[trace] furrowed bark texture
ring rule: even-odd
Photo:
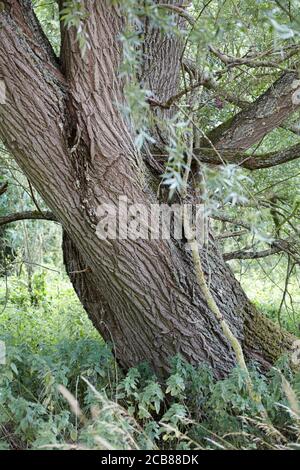
[[[226,150],[230,149],[241,150],[246,150],[259,141],[268,133],[275,128],[279,127],[282,122],[290,115],[299,108],[300,102],[300,80],[297,72],[287,72],[282,75],[255,103],[239,113],[226,125],[221,126],[214,131],[210,137],[214,142],[218,149]]]
[[[167,102],[169,98],[175,95],[178,90],[180,79],[181,59],[184,48],[184,44],[181,37],[172,35],[167,36],[151,23],[147,16],[143,22],[143,33],[144,39],[142,49],[141,69],[139,73],[139,81],[143,87],[151,92],[151,98],[161,103]],[[166,145],[168,140],[163,129],[165,119],[169,119],[174,116],[176,110],[174,107],[169,109],[164,109],[160,107],[154,107],[152,111],[155,123],[151,131],[156,142],[153,147],[159,152],[162,146]],[[180,6],[184,4],[184,0],[166,0],[168,1],[155,0],[155,3],[159,4]],[[177,24],[177,28],[183,28],[185,23],[183,18],[173,13],[174,20]]]
[[[216,319],[209,309],[197,284],[190,254],[184,243],[156,240],[119,240],[101,241],[96,235],[97,209],[102,202],[117,206],[119,196],[127,195],[128,203],[138,202],[149,206],[155,199],[148,185],[144,166],[134,147],[129,128],[116,104],[123,101],[122,83],[117,75],[122,53],[117,37],[124,26],[121,13],[104,2],[85,2],[89,17],[86,25],[90,46],[85,56],[81,57],[73,29],[64,31],[60,69],[40,29],[27,1],[8,0],[1,15],[0,40],[0,73],[7,86],[7,103],[0,107],[0,137],[65,229],[64,242],[64,255],[66,266],[76,291],[94,324],[105,339],[113,343],[118,360],[126,368],[147,360],[159,375],[165,375],[168,370],[170,356],[180,353],[193,364],[205,362],[212,366],[217,377],[226,374],[235,363],[234,355]],[[272,363],[282,351],[291,346],[293,338],[279,329],[256,311],[248,300],[223,259],[211,236],[208,249],[201,253],[204,271],[217,304],[233,332],[240,341],[248,357],[266,365]],[[169,50],[166,43],[160,50],[163,82],[155,87],[162,97],[168,87],[167,78],[172,64],[167,57]]]

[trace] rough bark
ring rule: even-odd
[[[165,103],[171,97],[177,93],[180,81],[181,58],[183,53],[184,45],[182,38],[172,35],[165,36],[158,28],[152,25],[150,20],[146,17],[143,22],[143,33],[144,39],[142,47],[142,56],[141,65],[138,77],[142,87],[151,91],[151,102]],[[164,119],[169,119],[174,116],[176,109],[169,106],[165,107],[157,106],[159,107],[152,107],[152,112],[154,116],[154,124],[151,130],[153,136],[156,141],[151,151],[160,151],[161,147],[169,142],[163,128]],[[165,3],[159,0],[155,0],[155,3],[160,4],[179,7],[184,4],[184,0],[167,0]],[[184,20],[178,13],[174,14],[178,28],[184,27]]]
[[[299,109],[300,101],[299,95],[300,91],[300,80],[297,72],[286,72],[276,82],[269,87],[267,91],[263,94],[250,106],[236,115],[233,119],[215,129],[209,136],[218,149],[227,150],[232,149],[237,150],[246,150],[259,141],[268,133],[272,130],[280,126],[289,115]]]
[[[64,31],[61,71],[26,1],[7,0],[1,14],[0,41],[0,68],[7,87],[7,103],[0,107],[0,137],[65,229],[64,252],[66,266],[77,293],[96,327],[106,340],[111,341],[120,363],[126,368],[146,360],[160,376],[168,370],[170,356],[180,353],[192,363],[206,362],[212,366],[217,377],[226,374],[235,363],[235,357],[214,316],[208,308],[195,279],[191,257],[183,242],[152,240],[120,240],[102,241],[96,236],[97,208],[103,201],[117,206],[119,196],[126,195],[129,202],[140,202],[147,206],[156,199],[148,185],[144,166],[135,150],[129,128],[115,103],[123,100],[122,83],[117,75],[122,53],[118,39],[124,21],[117,10],[103,2],[85,3],[90,14],[87,25],[91,49],[82,58],[72,30]],[[250,303],[222,257],[212,236],[208,248],[201,253],[205,274],[216,302],[235,335],[241,342],[248,357],[266,365],[272,363],[282,351],[291,346],[293,338],[258,313]]]

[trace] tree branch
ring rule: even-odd
[[[34,182],[35,188],[46,202],[48,207],[54,211],[59,197],[62,206],[67,206],[67,201],[57,195],[57,188],[62,189],[70,179],[72,164],[69,154],[67,133],[69,113],[66,107],[66,99],[68,92],[67,83],[61,72],[55,56],[46,38],[32,9],[32,2],[27,0],[6,0],[5,9],[0,14],[0,62],[1,76],[6,85],[7,93],[6,103],[0,106],[0,138],[10,153],[29,179]],[[62,215],[62,208],[57,212]]]
[[[251,105],[251,103],[245,100],[240,99],[239,97],[220,88],[215,77],[212,73],[207,72],[203,73],[192,60],[184,59],[183,63],[183,67],[186,72],[192,74],[196,81],[198,82],[207,89],[215,93],[226,101],[242,109],[244,109]]]
[[[187,20],[190,25],[193,26],[194,26],[196,22],[193,17],[186,12],[185,9],[184,5],[180,6],[179,5],[165,4],[162,3],[157,5],[158,8],[162,8],[167,9],[177,14]]]
[[[244,229],[245,230],[240,230],[231,232],[227,232],[219,234],[216,238],[219,240],[224,239],[230,238],[239,237],[248,233],[248,230]]]
[[[267,257],[277,253],[284,252],[291,256],[296,264],[300,264],[300,260],[299,251],[297,246],[294,240],[290,239],[280,240],[280,239],[272,242],[271,248],[265,250],[257,251],[238,250],[230,253],[223,254],[224,260],[228,261],[232,259],[255,259]]]
[[[274,52],[270,51],[266,51],[263,53],[259,53],[254,55],[242,57],[233,57],[226,54],[222,52],[218,49],[212,45],[209,45],[209,50],[222,62],[229,68],[244,65],[248,67],[256,68],[263,67],[280,68],[281,63],[295,55],[299,50],[299,45],[295,45],[289,52],[285,54],[281,54],[278,61],[266,60],[258,60],[264,57],[270,55],[274,55]]]
[[[190,92],[202,86],[204,86],[208,88],[212,88],[214,86],[213,83],[213,78],[208,74],[204,73],[199,76],[199,78],[195,83],[188,87],[180,91],[174,95],[168,98],[164,103],[160,102],[154,98],[148,98],[148,103],[153,107],[159,107],[163,109],[170,109],[173,104],[185,95]]]
[[[257,259],[262,258],[276,254],[284,250],[278,247],[272,247],[272,248],[260,251],[253,251],[239,250],[232,252],[223,254],[224,260],[227,261],[234,259]]]
[[[1,217],[0,218],[0,226],[3,226],[17,221],[24,220],[45,220],[57,222],[57,218],[49,211],[40,212],[38,211],[26,211],[24,212],[20,212]]]
[[[251,230],[251,225],[241,220],[237,220],[228,216],[225,214],[215,214],[211,216],[212,219],[224,222],[229,223],[233,225],[239,226],[244,228],[248,230]]]
[[[246,150],[259,141],[267,134],[281,125],[287,117],[300,108],[300,81],[296,72],[286,72],[277,81],[270,86],[266,92],[247,108],[243,110],[235,116],[216,128],[208,134],[209,139],[213,142],[218,149],[227,149]]]
[[[220,160],[220,158],[213,149],[204,148],[194,149],[194,154],[197,160],[203,163],[217,165],[221,165],[224,161],[228,163],[235,164],[250,170],[256,170],[265,168],[269,168],[292,161],[300,157],[300,143],[286,149],[265,154],[251,155],[244,153],[225,150],[226,151],[219,150],[223,161]]]
[[[300,135],[299,126],[295,125],[289,127],[282,122],[300,106],[296,104],[295,107],[292,102],[287,99],[286,104],[279,94],[286,93],[285,86],[285,80],[288,89],[289,83],[293,86],[288,94],[291,99],[295,93],[294,86],[300,87],[300,79],[297,83],[297,74],[292,72],[284,75],[276,82],[262,95],[252,103],[241,98],[220,88],[214,75],[208,73],[204,74],[193,61],[186,59],[182,62],[185,70],[193,75],[196,81],[202,79],[200,84],[209,90],[215,93],[226,101],[240,108],[242,112],[224,122],[219,126],[212,130],[208,135],[209,140],[216,144],[223,136],[226,137],[228,132],[228,142],[233,149],[236,145],[234,141],[230,141],[230,133],[234,128],[237,135],[243,133],[243,126],[247,128],[251,123],[254,131],[249,138],[250,146],[246,138],[242,148],[246,149],[255,143],[260,140],[260,135],[264,136],[278,126],[295,133],[294,134]],[[272,123],[272,109],[274,109],[277,115],[273,116],[274,120],[278,118],[278,124]],[[256,123],[258,127],[259,136],[255,134],[256,130]],[[281,99],[278,107],[277,99]],[[251,127],[247,132],[252,132]],[[257,113],[257,123],[255,121],[256,117]],[[227,138],[224,143],[227,148],[226,142]],[[267,120],[262,119],[267,118]]]

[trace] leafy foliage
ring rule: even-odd
[[[284,437],[279,443],[275,438],[268,422],[264,423],[258,418],[259,406],[249,399],[242,373],[237,368],[224,380],[216,381],[210,368],[203,366],[195,368],[184,362],[180,356],[173,358],[170,375],[164,383],[159,382],[146,363],[129,370],[126,375],[117,367],[109,345],[105,345],[91,324],[69,285],[61,275],[49,271],[45,274],[35,273],[33,286],[37,302],[32,304],[25,277],[9,277],[10,290],[5,309],[0,315],[0,340],[6,341],[6,364],[0,366],[0,447],[9,449],[68,448],[165,449],[214,448],[264,448],[297,445],[299,430],[299,417],[295,416],[295,401],[300,391],[300,375],[294,375],[289,368],[288,361],[284,359],[265,378],[253,365],[251,374],[256,392],[261,394],[270,420]],[[74,403],[78,403],[80,414],[74,415]],[[67,390],[72,397],[62,394],[61,385]],[[5,293],[5,283],[1,283],[0,293]]]
[[[210,368],[201,366],[197,369],[185,363],[179,356],[173,359],[171,375],[164,384],[160,384],[147,366],[143,365],[136,369],[130,369],[125,377],[117,368],[110,349],[94,336],[90,327],[85,324],[85,339],[72,333],[62,341],[58,336],[45,336],[38,345],[27,336],[27,345],[24,341],[24,336],[11,329],[11,336],[1,334],[1,338],[7,341],[7,364],[1,367],[0,386],[0,424],[1,448],[90,448],[144,449],[237,448],[275,448],[290,446],[293,439],[296,445],[299,434],[299,416],[295,416],[295,404],[291,404],[283,386],[283,369],[291,391],[300,392],[300,376],[293,376],[285,360],[269,373],[267,377],[261,376],[253,367],[252,376],[255,387],[261,394],[270,419],[282,435],[282,439],[279,443],[271,433],[268,422],[263,423],[257,418],[259,409],[249,398],[241,372],[235,368],[227,379],[215,382]],[[75,402],[80,406],[80,414],[74,415]],[[61,393],[61,386],[70,392],[70,396]]]
[[[104,344],[93,328],[68,285],[53,273],[37,277],[36,287],[38,302],[32,306],[29,292],[19,281],[10,279],[14,288],[5,310],[0,317],[0,339],[6,342],[7,356],[6,365],[0,365],[0,448],[25,449],[52,448],[97,448],[138,449],[241,448],[277,448],[297,445],[299,430],[299,417],[295,416],[295,401],[300,390],[300,376],[292,374],[287,360],[283,359],[265,378],[253,366],[251,374],[256,391],[261,394],[270,420],[283,436],[281,441],[277,441],[268,422],[263,422],[258,418],[259,406],[249,399],[242,373],[236,368],[225,380],[215,381],[211,369],[204,366],[194,367],[185,363],[179,355],[172,360],[170,375],[164,383],[159,383],[146,364],[129,370],[125,377],[116,364],[109,346]],[[59,386],[65,387],[73,398],[63,395]],[[80,409],[80,416],[72,412],[76,401]]]

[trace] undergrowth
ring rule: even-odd
[[[268,414],[268,420],[262,421],[259,406],[249,399],[242,372],[236,367],[226,379],[215,381],[209,367],[201,365],[197,368],[185,363],[179,355],[172,359],[170,376],[162,383],[154,375],[146,364],[129,370],[126,375],[118,368],[109,345],[105,345],[93,328],[68,285],[62,280],[47,284],[38,276],[33,285],[39,294],[33,304],[25,286],[18,280],[10,279],[10,294],[2,303],[5,307],[0,317],[0,339],[6,343],[6,365],[0,365],[0,449],[7,449],[148,449],[271,449],[300,448],[300,374],[291,373],[287,358],[283,358],[267,375],[260,374],[255,365],[251,365],[251,375],[255,389],[263,398],[263,404]]]

